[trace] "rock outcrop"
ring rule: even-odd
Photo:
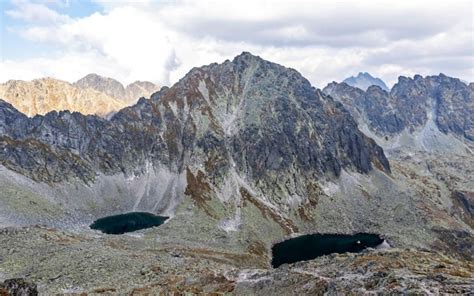
[[[428,295],[432,294],[467,295],[472,291],[473,262],[426,250],[402,249],[395,248],[373,250],[360,253],[333,254],[308,261],[285,265],[275,269],[260,263],[251,253],[237,254],[224,250],[179,246],[171,248],[159,243],[152,249],[154,236],[148,235],[144,238],[125,235],[119,236],[104,236],[94,239],[91,234],[61,231],[36,227],[0,232],[0,243],[7,243],[5,248],[0,248],[0,256],[7,256],[16,264],[0,263],[0,268],[4,266],[10,268],[10,272],[18,273],[27,270],[38,284],[40,295],[74,294],[143,295],[193,294],[242,295],[313,295],[378,294],[382,295],[403,294]],[[8,255],[10,248],[16,248],[12,255]]]
[[[0,296],[8,296],[10,295],[15,296],[37,296],[38,294],[37,285],[29,282],[21,278],[16,278],[12,279],[8,279],[1,283],[0,281]]]
[[[172,170],[181,171],[198,161],[205,165],[207,173],[214,178],[221,177],[234,167],[241,173],[256,181],[295,168],[302,173],[321,175],[328,173],[338,176],[343,168],[367,174],[374,166],[389,173],[389,165],[380,147],[357,130],[356,123],[341,106],[314,88],[297,72],[245,53],[231,61],[194,69],[174,86],[156,93],[150,100],[143,99],[133,106],[121,110],[108,121],[94,116],[84,116],[78,113],[54,112],[28,119],[6,103],[2,103],[2,163],[10,168],[24,173],[37,180],[58,182],[73,176],[86,181],[97,172],[108,174],[123,172],[132,173],[147,162],[164,164]],[[66,174],[60,169],[63,162],[77,164]],[[48,175],[41,174],[43,168],[47,168]],[[38,152],[35,156],[28,148]]]
[[[453,145],[458,142],[474,141],[474,91],[472,87],[455,78],[440,74],[441,75],[423,77],[417,74],[413,79],[401,76],[390,92],[384,90],[376,86],[371,86],[364,92],[345,83],[338,83],[334,82],[328,85],[323,91],[344,105],[357,119],[360,127],[367,126],[366,132],[371,136],[383,138],[388,136],[389,142],[377,141],[384,146],[392,146],[397,144],[407,144],[411,141],[414,145],[424,150],[441,149],[446,151],[459,152]],[[393,138],[403,134],[408,135],[397,139]]]
[[[218,229],[232,231],[252,226],[253,219],[264,219],[274,233],[264,239],[269,242],[285,233],[299,232],[300,224],[308,228],[324,218],[316,213],[322,210],[333,217],[318,226],[328,230],[333,227],[332,221],[339,215],[328,200],[317,201],[327,194],[341,196],[341,207],[349,209],[366,193],[365,189],[346,198],[343,187],[369,181],[369,174],[384,179],[390,172],[390,166],[381,148],[357,129],[356,123],[342,105],[311,86],[309,82],[296,71],[264,60],[244,52],[232,61],[192,69],[186,76],[170,88],[164,88],[149,99],[142,98],[133,106],[122,109],[108,120],[95,116],[65,111],[27,118],[8,103],[0,103],[0,183],[5,189],[0,201],[4,223],[28,224],[39,219],[48,225],[69,225],[113,213],[134,210],[145,210],[171,217],[178,215],[190,204]],[[357,230],[364,231],[364,208],[360,207],[358,211],[346,213],[359,222],[348,220]],[[47,211],[33,211],[35,207],[23,208],[21,203],[30,200],[44,200]],[[343,185],[343,178],[361,178]],[[350,232],[340,223],[337,231]],[[255,238],[262,229],[250,230]],[[387,204],[378,208],[391,207],[392,202],[387,198]],[[198,219],[196,215],[184,219]],[[20,193],[22,199],[14,199]]]
[[[409,155],[389,163],[382,148],[358,129],[357,123],[368,111],[387,107],[385,102],[392,99],[376,86],[367,91],[378,98],[369,104],[362,99],[351,109],[315,88],[296,71],[264,60],[248,53],[243,53],[231,61],[195,68],[174,85],[119,111],[109,119],[67,111],[50,113],[29,118],[4,101],[0,101],[0,231],[0,256],[0,276],[17,277],[26,274],[49,294],[76,292],[97,293],[203,293],[270,294],[290,286],[288,291],[342,293],[350,291],[390,293],[426,291],[447,293],[467,291],[470,264],[460,261],[468,255],[473,235],[469,225],[472,179],[470,158],[454,157],[448,167],[437,166],[437,158],[422,162]],[[272,244],[292,236],[310,233],[333,233],[352,234],[358,232],[377,233],[396,250],[367,251],[363,254],[322,257],[313,261],[270,269]],[[86,227],[97,218],[131,211],[146,211],[171,218],[158,227],[115,237],[94,233]],[[415,114],[401,116],[404,130],[409,117],[415,123],[423,116]],[[443,268],[443,277],[433,282],[432,273],[423,271]],[[371,114],[374,124],[390,115],[390,108],[387,114]],[[456,190],[465,194],[456,196],[456,205],[449,193]],[[367,92],[350,89],[363,98]],[[397,118],[390,128],[397,132]],[[437,252],[449,253],[449,258]],[[64,266],[69,267],[64,277]]]

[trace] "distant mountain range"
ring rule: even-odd
[[[118,81],[114,79],[105,77],[95,74],[89,74],[75,82],[74,85],[83,88],[91,88],[95,90],[106,94],[110,96],[118,99],[124,102],[128,105],[135,103],[140,97],[145,97],[149,98],[150,95],[159,90],[159,86],[151,82],[145,81],[136,81],[130,84],[125,87]]]
[[[158,86],[150,82],[145,82],[137,81],[125,87],[119,82],[111,78],[102,77],[96,74],[90,74],[73,84],[53,78],[43,78],[30,81],[12,80],[6,82],[0,85],[0,98],[10,103],[22,112],[29,116],[33,116],[38,114],[43,115],[53,110],[58,111],[64,110],[75,111],[85,114],[95,114],[101,116],[106,116],[134,103],[141,97],[148,97],[153,93],[158,90]]]
[[[440,75],[423,77],[418,74],[411,78],[401,76],[389,93],[378,86],[371,86],[365,91],[349,85],[345,82],[339,83],[333,82],[323,89],[323,92],[331,96],[344,105],[358,122],[361,129],[385,148],[407,146],[427,151],[464,152],[466,148],[465,140],[474,141],[474,83],[468,85],[458,79],[439,74]]]
[[[365,91],[366,90],[371,86],[374,85],[378,86],[382,89],[386,91],[389,91],[389,89],[384,82],[384,81],[379,78],[375,78],[368,73],[366,72],[359,72],[357,76],[352,76],[348,78],[346,78],[343,82],[351,86],[359,88]]]

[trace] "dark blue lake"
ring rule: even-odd
[[[359,252],[366,248],[380,245],[384,240],[377,235],[364,233],[359,233],[354,235],[334,234],[317,234],[305,235],[289,239],[276,244],[272,248],[272,266],[277,267],[285,263],[292,263],[300,261],[310,260],[320,256],[327,255],[333,253]]]
[[[107,234],[121,234],[147,228],[158,226],[164,223],[168,218],[168,217],[159,216],[144,212],[132,212],[128,213],[104,217],[97,220],[93,222],[90,226],[91,229],[99,230]]]

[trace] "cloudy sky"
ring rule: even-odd
[[[474,7],[472,1],[423,1],[419,0],[401,1],[294,1],[216,1],[62,0],[1,0],[0,82],[12,79],[31,79],[49,76],[73,82],[91,72],[115,78],[125,83],[141,80],[150,80],[165,86],[174,83],[193,67],[231,59],[243,51],[249,51],[266,59],[297,69],[317,87],[322,87],[334,80],[339,81],[360,71],[366,71],[383,79],[390,85],[396,82],[399,75],[412,76],[416,73],[427,75],[442,73],[474,82]]]

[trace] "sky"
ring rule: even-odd
[[[138,80],[148,80],[163,85],[170,85],[178,81],[193,67],[231,59],[243,51],[248,51],[263,58],[298,70],[316,87],[322,88],[332,81],[340,81],[359,72],[368,72],[383,79],[389,86],[395,84],[399,76],[434,75],[441,73],[468,81],[474,81],[474,1],[388,1],[384,0],[372,1],[302,1],[298,0],[276,1],[217,1],[84,0],[0,0],[0,82],[15,79],[29,80],[46,76],[73,82],[92,72],[117,79],[125,84]]]

